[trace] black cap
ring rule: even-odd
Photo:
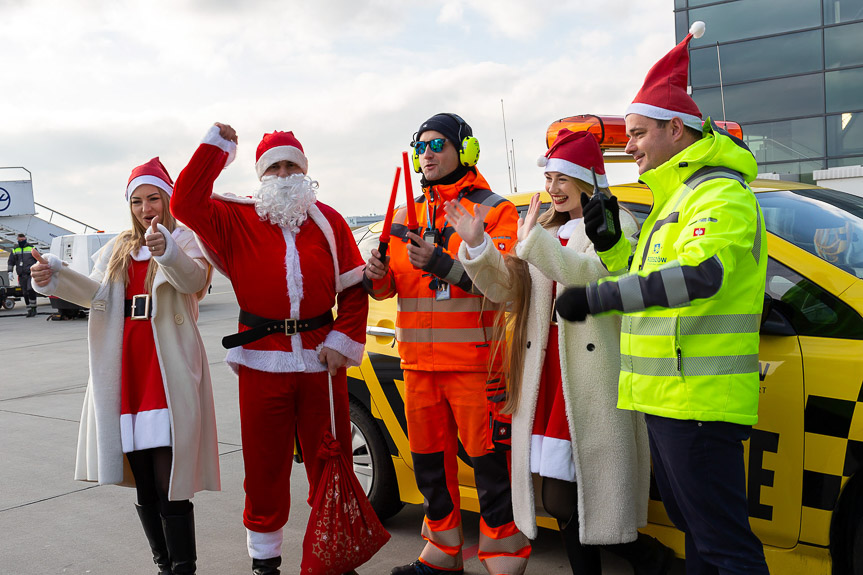
[[[471,127],[458,115],[446,113],[440,113],[433,116],[421,124],[415,136],[415,140],[419,140],[422,133],[426,131],[436,131],[442,134],[458,148],[461,146],[461,141],[465,138],[473,135]]]

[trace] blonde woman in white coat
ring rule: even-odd
[[[586,234],[581,217],[581,194],[593,194],[591,167],[596,171],[600,187],[607,187],[601,152],[592,134],[562,130],[544,158],[546,187],[554,205],[540,217],[539,193],[532,198],[529,210],[519,227],[516,256],[499,254],[483,231],[481,214],[472,216],[458,205],[447,205],[447,215],[464,242],[459,257],[472,280],[492,302],[509,302],[508,326],[513,331],[508,343],[506,374],[509,393],[505,410],[513,414],[512,445],[513,508],[516,524],[530,539],[537,535],[532,473],[542,476],[542,506],[558,520],[573,574],[600,575],[600,546],[629,560],[638,575],[666,574],[674,554],[657,541],[637,531],[646,524],[649,481],[649,454],[645,425],[641,415],[616,409],[619,366],[620,318],[595,316],[583,324],[556,323],[553,313],[554,294],[569,285],[583,285],[608,274]],[[630,214],[622,212],[622,232],[634,245],[637,224]]]
[[[95,266],[89,277],[74,272],[50,254],[30,269],[37,291],[90,308],[89,341],[90,374],[80,423],[75,479],[137,487],[136,508],[160,574],[196,573],[196,551],[193,507],[189,499],[199,490],[220,490],[214,403],[207,359],[197,326],[198,304],[209,284],[211,270],[190,231],[177,225],[168,208],[173,183],[157,157],[133,170],[126,191],[133,227],[114,238],[94,256]]]

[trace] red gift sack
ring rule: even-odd
[[[317,456],[326,460],[320,483],[316,487],[312,503],[312,510],[303,543],[303,556],[301,566],[301,575],[339,575],[349,572],[367,561],[390,539],[390,535],[381,524],[356,477],[336,438],[332,393],[332,378],[330,378],[330,408],[332,433],[326,433]]]

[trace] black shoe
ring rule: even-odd
[[[280,571],[278,568],[281,563],[281,556],[264,559],[252,559],[252,571],[253,575],[280,575]]]
[[[37,308],[35,307],[29,307],[27,312],[26,317],[30,318],[31,317],[35,317],[37,314]]]
[[[172,515],[161,517],[166,541],[171,561],[171,573],[175,575],[188,575],[196,573],[196,549],[194,515],[193,507],[187,513],[180,515]]]
[[[161,517],[158,510],[157,506],[153,505],[147,506],[136,505],[135,507],[143,528],[152,552],[154,562],[160,570],[158,575],[172,575],[171,570],[168,550],[164,534]]]
[[[427,565],[418,560],[406,565],[392,568],[391,575],[463,575],[464,569],[450,570],[437,569]]]

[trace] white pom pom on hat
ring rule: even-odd
[[[706,28],[706,24],[702,21],[696,21],[690,27],[689,32],[695,39],[700,38],[704,35]]]
[[[548,158],[545,156],[541,156],[537,159],[537,163],[538,167],[544,167],[546,166],[548,162]]]

